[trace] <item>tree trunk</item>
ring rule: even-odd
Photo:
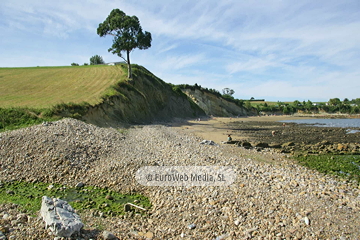
[[[128,78],[131,79],[132,79],[132,73],[130,59],[130,52],[131,51],[127,50],[127,57],[128,71]]]

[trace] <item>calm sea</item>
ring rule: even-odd
[[[279,121],[282,122],[291,122],[301,124],[307,124],[315,126],[324,127],[332,127],[351,128],[360,128],[360,120],[359,118],[353,119],[319,119],[313,118],[315,119],[309,119],[293,120],[289,120]]]

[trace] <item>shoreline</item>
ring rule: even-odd
[[[319,148],[324,148],[322,142],[327,141],[329,145],[332,144],[336,150],[335,144],[351,144],[359,145],[360,133],[357,132],[349,134],[346,128],[322,126],[316,126],[300,124],[292,122],[279,122],[285,120],[289,121],[294,120],[315,119],[311,117],[281,115],[283,116],[272,116],[228,118],[210,118],[198,121],[194,120],[185,122],[172,124],[172,127],[181,131],[192,134],[203,140],[211,140],[219,144],[227,141],[229,134],[232,138],[232,141],[239,142],[250,142],[254,147],[259,143],[265,143],[269,145],[275,145],[279,146],[291,142],[297,145],[296,150],[307,148],[311,145]],[[358,152],[357,147],[351,147],[351,151]]]

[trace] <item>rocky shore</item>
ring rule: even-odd
[[[239,137],[240,141],[234,142],[234,144],[243,145],[246,147],[256,147],[260,150],[263,148],[274,148],[283,153],[294,153],[296,152],[306,154],[331,153],[336,154],[360,154],[360,129],[357,128],[351,129],[335,127],[315,127],[303,124],[287,123],[284,126],[282,122],[266,121],[238,121],[236,122],[231,122],[227,124],[230,133],[233,134],[234,138]],[[352,129],[353,133],[350,132]]]
[[[145,216],[130,214],[119,217],[100,217],[90,210],[79,211],[80,216],[85,226],[80,235],[73,239],[111,239],[103,234],[110,232],[119,239],[358,239],[360,235],[360,187],[351,183],[343,182],[307,169],[292,162],[288,155],[265,149],[259,153],[254,149],[245,149],[230,145],[205,145],[200,143],[203,139],[169,126],[152,125],[135,127],[120,131],[110,128],[101,128],[72,119],[63,120],[0,134],[0,181],[20,180],[34,182],[58,183],[73,186],[82,181],[86,185],[105,187],[127,193],[140,193],[149,197],[152,207]],[[136,171],[143,166],[231,166],[236,173],[236,181],[229,186],[185,187],[148,187],[140,185],[135,178]],[[19,206],[12,204],[1,204],[0,209],[0,239],[55,239],[44,227],[44,223],[40,217],[20,212]],[[259,155],[263,158],[272,160],[272,164],[255,160]]]

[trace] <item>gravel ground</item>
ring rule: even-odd
[[[92,211],[83,211],[79,214],[85,224],[84,231],[73,239],[103,239],[103,230],[110,231],[120,239],[360,239],[360,188],[353,183],[343,182],[294,164],[286,155],[276,153],[269,150],[258,153],[232,146],[199,144],[201,139],[174,128],[157,125],[140,126],[119,132],[114,129],[101,128],[72,119],[64,119],[59,121],[0,134],[0,181],[16,180],[39,181],[64,184],[74,186],[79,182],[129,193],[138,192],[148,196],[153,205],[146,217],[129,214],[122,217],[95,217]],[[137,170],[143,166],[195,166],[209,165],[230,166],[236,171],[237,180],[229,186],[185,187],[148,187],[138,184],[134,177]],[[44,227],[44,223],[39,216],[32,217],[19,211],[19,207],[13,204],[2,204],[0,210],[0,239],[55,239]],[[259,156],[271,159],[274,164],[256,161]]]

